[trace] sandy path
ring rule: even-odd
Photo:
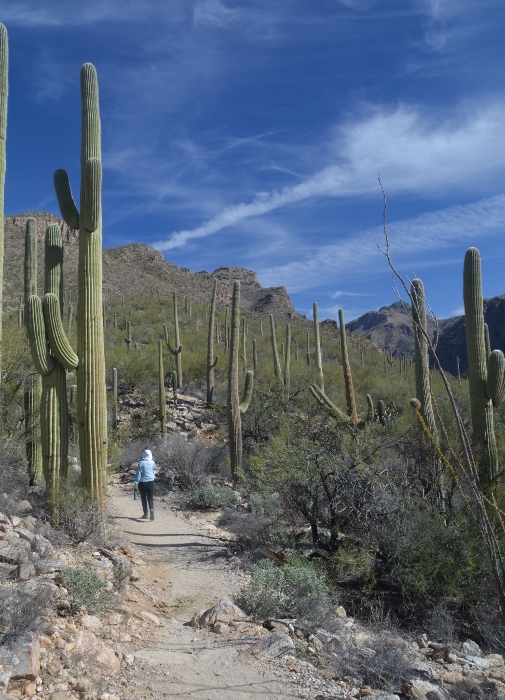
[[[230,700],[292,698],[300,697],[291,675],[277,663],[245,661],[237,657],[256,640],[242,633],[218,635],[206,630],[196,630],[185,625],[196,610],[212,607],[224,594],[230,595],[236,589],[240,579],[227,562],[222,544],[205,536],[162,504],[156,503],[156,519],[152,522],[138,519],[141,514],[140,501],[134,501],[131,488],[116,486],[110,490],[116,525],[148,564],[138,569],[142,572],[142,583],[167,606],[161,626],[152,628],[152,634],[139,641],[133,669],[125,668],[123,682],[128,681],[121,698],[165,698],[169,697]]]

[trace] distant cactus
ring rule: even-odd
[[[284,383],[286,400],[289,400],[290,388],[290,374],[291,352],[291,329],[290,324],[286,324],[286,334],[284,366]]]
[[[375,412],[373,400],[371,395],[370,394],[366,394],[367,406],[367,421],[372,423],[375,419]]]
[[[255,374],[257,373],[258,369],[257,348],[257,343],[256,339],[253,339],[252,351],[253,353],[253,370]]]
[[[112,426],[115,431],[118,426],[118,375],[117,368],[113,368],[112,373]]]
[[[272,313],[269,316],[270,321],[271,333],[271,340],[273,356],[274,368],[275,376],[283,386],[284,382],[280,362],[277,349],[276,336],[276,332],[274,319]]]
[[[227,410],[229,433],[230,463],[233,482],[237,483],[239,479],[242,465],[242,439],[241,416],[247,409],[251,399],[253,388],[253,371],[247,371],[246,376],[244,399],[240,402],[238,377],[240,329],[240,282],[235,280],[233,289],[231,319],[227,404]]]
[[[213,397],[215,381],[215,375],[214,370],[219,359],[218,355],[214,358],[213,325],[214,325],[217,289],[217,279],[214,282],[212,298],[210,308],[207,355],[207,405],[211,406],[213,402]]]
[[[163,344],[161,338],[158,341],[158,349],[159,389],[159,406],[160,428],[161,435],[164,435],[166,431],[166,400],[164,378],[163,351]]]
[[[425,423],[435,442],[438,442],[438,434],[432,405],[430,376],[429,371],[428,342],[427,338],[428,334],[424,286],[421,279],[413,279],[411,286],[412,314],[415,343],[415,372],[416,396],[421,404],[421,412]]]
[[[127,326],[127,334],[125,338],[125,341],[127,345],[128,352],[132,351],[131,350],[132,343],[131,322],[127,320],[126,328]]]
[[[177,293],[173,291],[174,326],[175,341],[174,348],[170,343],[167,326],[164,324],[164,333],[165,339],[169,352],[175,356],[177,372],[177,382],[178,388],[182,386],[182,346],[180,342],[177,303]]]
[[[354,392],[351,368],[348,353],[345,327],[344,314],[343,309],[339,309],[339,318],[341,341],[341,348],[344,378],[348,414],[352,423],[357,424],[358,418]]]
[[[323,393],[324,391],[324,377],[322,364],[321,349],[320,331],[319,327],[318,314],[318,307],[317,302],[313,302],[313,318],[314,330],[315,352],[315,360],[319,375],[319,387]],[[308,340],[307,343],[308,346]]]

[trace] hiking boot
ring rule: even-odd
[[[141,519],[148,519],[148,514],[146,513],[147,514],[143,514],[141,517]]]
[[[151,510],[150,513],[150,520],[153,521],[154,519],[154,510]]]

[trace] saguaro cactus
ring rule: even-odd
[[[284,382],[286,399],[289,399],[290,385],[290,373],[291,351],[291,328],[289,323],[286,326],[285,353],[284,364]]]
[[[8,44],[7,31],[4,25],[0,23],[0,348],[2,339],[2,319],[3,297],[3,279],[4,257],[4,197],[5,181],[6,159],[6,136],[7,114],[8,88]]]
[[[493,405],[497,406],[503,401],[504,369],[505,360],[501,351],[496,350],[491,353],[488,361],[485,337],[480,254],[477,248],[469,248],[465,254],[463,288],[469,376],[470,401],[472,424],[472,435],[473,445],[477,453],[477,462],[480,466],[481,478],[484,483],[489,483],[496,479],[498,471],[498,456],[494,428]]]
[[[166,324],[164,326],[164,333],[165,339],[169,352],[176,358],[177,378],[178,388],[182,386],[182,346],[180,342],[177,303],[177,293],[173,291],[174,324],[175,342],[174,348],[171,345]]]
[[[166,431],[166,400],[164,376],[163,353],[163,344],[161,338],[158,342],[159,376],[159,407],[160,429],[161,434],[164,435]]]
[[[238,375],[239,359],[240,313],[240,281],[234,281],[232,301],[229,355],[228,387],[227,396],[227,409],[229,432],[230,461],[232,477],[234,483],[238,482],[242,464],[242,439],[241,416],[248,408],[252,394],[253,386],[253,371],[248,371],[246,375],[244,398],[240,403]]]
[[[53,224],[46,229],[45,244],[45,277],[44,288],[45,294],[43,302],[34,294],[27,298],[25,306],[26,325],[32,358],[37,371],[42,377],[42,385],[40,409],[42,459],[48,501],[54,517],[57,517],[60,477],[66,478],[68,467],[68,412],[66,388],[66,369],[73,370],[78,366],[77,357],[69,345],[63,330],[59,295],[61,291],[62,277],[62,257],[63,245],[60,228]]]
[[[414,279],[411,285],[412,313],[415,342],[415,373],[416,397],[421,403],[421,413],[427,427],[436,442],[438,441],[438,437],[432,403],[429,370],[429,364],[427,334],[427,324],[425,296],[423,283],[421,279]]]
[[[319,376],[319,387],[323,393],[324,391],[324,377],[322,365],[320,333],[318,317],[318,307],[317,302],[313,302],[313,316],[314,328],[315,350],[315,355],[316,365],[318,370]],[[308,339],[307,341],[307,347],[308,345]]]
[[[117,397],[118,393],[118,377],[117,368],[113,368],[112,373],[112,426],[115,431],[118,426],[118,401]]]
[[[214,370],[220,357],[218,355],[214,360],[213,324],[214,325],[217,290],[217,279],[214,282],[213,292],[210,309],[207,357],[207,404],[210,406],[213,402],[213,395],[215,379],[214,374]]]
[[[353,385],[351,368],[348,353],[344,316],[343,309],[339,309],[339,318],[341,341],[341,349],[345,387],[347,406],[347,412],[352,423],[356,424],[358,421],[358,416]]]
[[[99,108],[97,75],[94,66],[88,63],[81,67],[81,92],[82,110],[80,212],[76,207],[72,194],[68,176],[65,170],[57,170],[54,175],[55,188],[62,216],[70,228],[79,230],[78,302],[77,313],[77,353],[78,357],[77,378],[78,391],[77,407],[82,483],[94,497],[101,500],[105,499],[107,456],[107,412],[102,299],[102,222],[101,199],[102,170],[101,161],[101,130]]]
[[[272,350],[273,354],[274,368],[275,376],[283,386],[284,383],[283,376],[277,349],[276,335],[276,331],[274,319],[272,313],[269,316],[270,321]]]

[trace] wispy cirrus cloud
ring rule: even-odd
[[[495,146],[505,139],[505,102],[497,101],[485,107],[468,105],[461,106],[443,119],[427,116],[415,108],[404,106],[391,110],[381,107],[369,108],[369,114],[360,120],[353,119],[336,127],[334,137],[328,147],[328,156],[333,162],[294,185],[271,191],[258,193],[248,202],[242,202],[225,207],[220,213],[193,229],[176,231],[166,239],[155,242],[153,246],[163,251],[185,246],[190,241],[205,238],[222,230],[238,224],[247,218],[261,216],[280,208],[324,197],[343,198],[377,192],[376,173],[380,169],[389,194],[415,192],[434,196],[476,186],[477,178],[481,184],[500,172],[505,172],[505,154]]]

